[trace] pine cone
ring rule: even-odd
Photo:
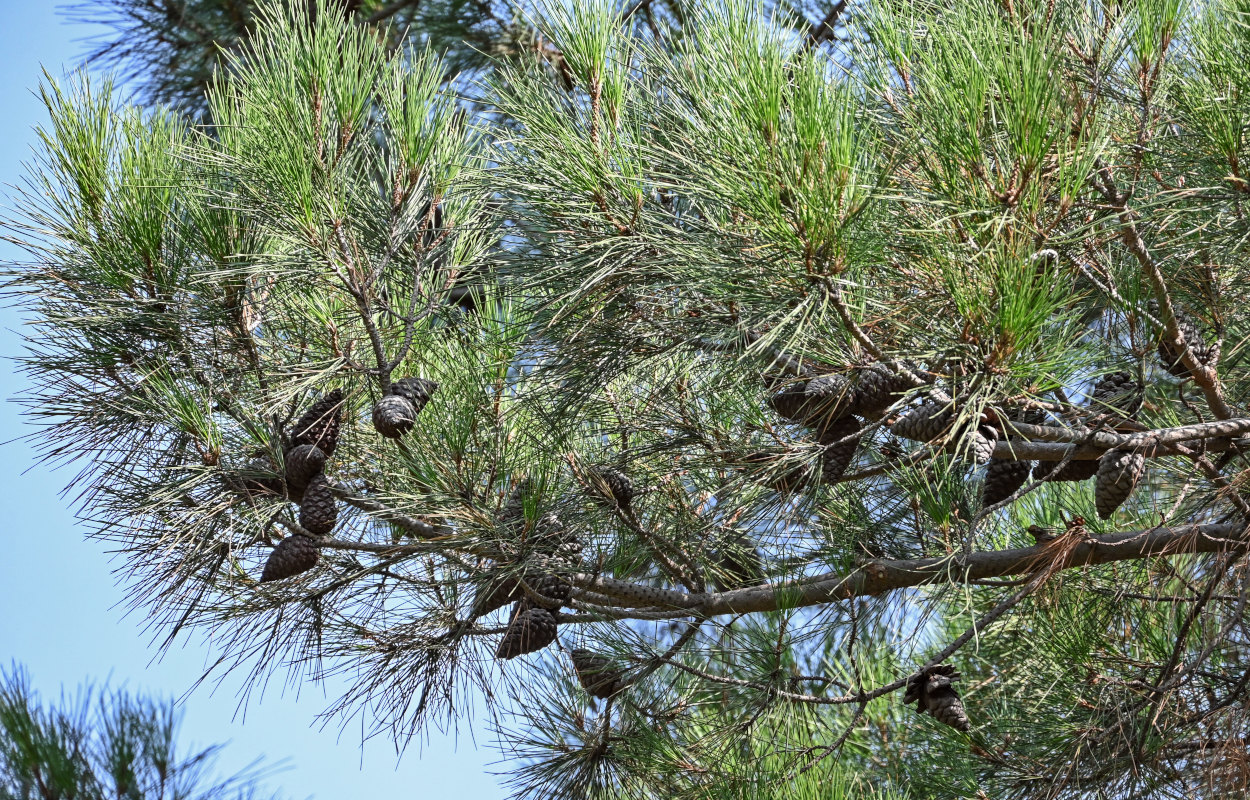
[[[607,467],[589,470],[592,493],[603,502],[612,503],[613,501],[624,510],[629,510],[631,501],[637,494],[633,481],[623,473],[615,468]],[[607,495],[602,491],[606,487]]]
[[[1206,344],[1199,326],[1187,315],[1177,310],[1177,321],[1179,330],[1189,348],[1198,362],[1204,365],[1209,364],[1214,354],[1214,348]],[[1182,379],[1190,377],[1190,371],[1183,363],[1181,350],[1173,346],[1162,331],[1157,350],[1160,361],[1164,369],[1171,374]]]
[[[312,445],[322,450],[327,457],[332,456],[336,448],[340,430],[343,395],[341,390],[334,389],[308,408],[292,427],[291,446]]]
[[[544,648],[556,640],[557,620],[551,612],[541,608],[531,608],[523,601],[518,603],[510,623],[501,640],[496,652],[496,659],[509,659]]]
[[[410,377],[393,382],[390,388],[390,394],[403,397],[411,403],[415,414],[419,414],[423,409],[439,386],[437,382],[417,377]]]
[[[328,535],[333,529],[337,520],[337,510],[336,501],[329,482],[323,474],[318,474],[307,484],[300,507],[299,523],[301,527],[316,535]]]
[[[532,594],[527,595],[527,601],[531,606],[545,609],[549,611],[557,611],[568,603],[571,597],[572,585],[554,574],[530,574],[525,576],[525,582]]]
[[[926,694],[927,706],[926,710],[936,719],[944,724],[963,732],[967,732],[971,729],[971,725],[960,697],[951,684],[951,680],[941,676],[931,676]]]
[[[982,488],[982,506],[993,505],[1004,500],[1022,487],[1028,478],[1033,464],[1028,461],[1016,461],[1000,459],[992,459],[987,463],[985,478]]]
[[[293,492],[303,492],[313,477],[322,473],[326,460],[326,454],[319,448],[310,444],[303,444],[290,448],[284,457],[286,482]]]
[[[929,713],[940,722],[964,732],[970,731],[971,726],[960,698],[952,684],[962,676],[950,665],[940,665],[922,670],[908,680],[902,704],[917,703],[917,713]]]
[[[556,569],[576,568],[580,563],[583,546],[574,533],[563,524],[555,512],[547,512],[535,523],[532,535],[533,548],[543,558],[536,558],[535,562]]]
[[[889,366],[878,362],[858,371],[854,394],[854,412],[877,420],[911,388],[911,382]]]
[[[891,431],[900,437],[925,442],[930,442],[942,435],[952,424],[954,417],[949,405],[933,401],[927,401],[908,411],[891,426]]]
[[[1098,470],[1098,460],[1071,460],[1053,476],[1048,479],[1053,482],[1079,482],[1094,477]],[[1043,480],[1050,471],[1056,467],[1058,462],[1050,461],[1038,461],[1033,470],[1032,477],[1036,480]]]
[[[502,607],[523,597],[524,593],[515,575],[505,575],[490,580],[477,586],[470,615],[474,619],[488,614]]]
[[[822,428],[819,433],[819,442],[823,448],[821,458],[821,478],[824,483],[834,483],[840,479],[854,458],[860,441],[860,421],[854,417],[847,417]]]
[[[401,437],[413,428],[416,416],[416,412],[411,402],[404,397],[397,395],[385,395],[374,405],[372,412],[372,421],[375,428],[379,433],[388,438],[397,439]]]
[[[840,375],[826,375],[796,384],[771,397],[769,404],[780,416],[792,422],[811,425],[822,421],[827,423],[846,415],[854,404],[854,392],[848,380]]]
[[[1103,376],[1095,385],[1091,393],[1089,407],[1097,413],[1104,413],[1123,418],[1133,418],[1141,406],[1143,398],[1141,387],[1128,372],[1120,371]]]
[[[261,579],[261,583],[279,580],[299,574],[312,569],[319,561],[319,552],[315,542],[307,536],[296,534],[283,539],[271,552],[264,567]]]
[[[585,691],[592,696],[601,699],[608,699],[622,690],[625,686],[623,674],[608,657],[583,649],[574,649],[570,653],[578,681]]]
[[[1145,458],[1142,454],[1121,450],[1111,450],[1104,454],[1098,462],[1095,486],[1095,505],[1100,519],[1109,519],[1118,507],[1128,499],[1144,471]]]
[[[724,534],[719,545],[715,569],[712,575],[713,583],[718,591],[727,591],[761,584],[764,579],[764,571],[760,553],[746,534],[739,530],[731,530]]]
[[[969,435],[969,440],[966,446],[966,456],[971,459],[973,463],[978,465],[988,463],[992,457],[994,449],[999,437],[997,429],[988,425],[981,425]]]

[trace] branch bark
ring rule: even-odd
[[[1223,552],[1247,547],[1244,524],[1207,524],[1141,530],[1089,537],[1058,554],[1055,548],[1046,545],[923,559],[873,560],[845,574],[833,572],[803,579],[717,593],[691,593],[582,574],[572,577],[577,587],[615,598],[623,606],[684,609],[705,616],[760,612],[810,606],[857,597],[880,595],[900,589],[939,583],[962,583],[1036,572],[1048,559],[1063,558],[1056,570],[1175,555]]]

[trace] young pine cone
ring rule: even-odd
[[[318,563],[319,551],[314,541],[307,536],[296,534],[283,539],[271,552],[264,567],[261,579],[261,583],[279,580],[308,571]]]
[[[341,390],[335,389],[325,395],[305,411],[292,427],[291,446],[295,447],[306,445],[316,446],[328,457],[334,455],[340,431],[343,395]]]
[[[821,462],[821,478],[824,483],[834,483],[840,479],[854,458],[859,442],[860,421],[854,417],[847,417],[822,428],[819,433],[819,441],[822,447]]]
[[[417,377],[409,377],[392,382],[389,394],[403,397],[411,403],[415,414],[419,414],[429,401],[439,386],[437,382]]]
[[[625,685],[623,674],[608,657],[583,649],[573,649],[570,654],[579,683],[588,694],[599,699],[608,699],[622,690]]]
[[[963,732],[969,731],[971,726],[960,698],[952,684],[962,676],[950,665],[940,665],[923,670],[909,679],[903,700],[904,706],[916,701],[918,714],[929,713],[940,722]]]
[[[619,470],[609,467],[589,470],[591,490],[600,502],[614,503],[624,510],[629,510],[632,499],[637,495],[637,491],[632,480]]]
[[[726,533],[721,540],[715,562],[716,569],[712,573],[713,583],[718,591],[728,591],[760,584],[765,579],[761,555],[753,543],[743,531],[734,530]]]
[[[285,476],[288,487],[294,492],[298,493],[304,491],[313,477],[322,473],[326,460],[326,454],[318,447],[310,444],[296,445],[288,450],[284,458],[285,464]]]
[[[372,411],[372,421],[376,431],[385,437],[393,439],[398,439],[411,430],[415,423],[416,411],[412,403],[405,397],[398,395],[386,395],[375,404]]]
[[[1033,464],[1028,461],[1015,461],[999,459],[992,459],[987,463],[985,478],[982,488],[982,507],[993,505],[1004,500],[1022,487],[1028,478]]]
[[[304,492],[300,507],[299,522],[301,527],[316,535],[328,535],[333,529],[337,520],[337,510],[336,501],[329,482],[323,474],[317,474],[309,483]]]
[[[517,656],[536,651],[549,645],[556,640],[557,621],[554,615],[546,609],[529,607],[525,601],[518,603],[509,625],[502,638],[496,652],[496,658],[507,660]]]
[[[1145,457],[1139,453],[1120,450],[1111,450],[1104,454],[1098,462],[1095,485],[1095,502],[1098,515],[1102,519],[1109,519],[1118,507],[1128,499],[1144,471]]]

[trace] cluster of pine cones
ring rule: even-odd
[[[885,364],[875,363],[856,369],[851,377],[837,374],[827,375],[799,382],[773,395],[768,404],[784,419],[813,429],[821,449],[820,475],[823,482],[832,483],[840,479],[855,457],[863,424],[861,417],[878,419],[911,388],[912,382],[897,370]],[[791,476],[781,488],[788,490],[800,488],[807,483],[807,475],[798,480]]]
[[[572,587],[565,576],[580,563],[582,546],[554,512],[548,512],[529,523],[525,511],[527,503],[532,507],[537,501],[538,490],[533,481],[526,477],[515,487],[500,513],[499,523],[507,533],[507,546],[513,551],[511,562],[499,565],[502,569],[487,583],[478,587],[469,617],[475,619],[513,603],[508,626],[496,650],[496,657],[506,660],[547,647],[555,641],[560,609],[567,605],[571,597]]]
[[[320,558],[315,538],[329,535],[337,521],[337,506],[331,485],[324,472],[326,462],[334,453],[337,447],[341,424],[342,392],[336,389],[328,393],[307,409],[294,425],[283,458],[285,487],[289,497],[299,503],[299,525],[311,535],[295,534],[283,539],[269,555],[260,582],[267,582],[284,579],[312,569]]]
[[[299,505],[299,524],[308,534],[298,533],[283,539],[270,554],[262,573],[261,582],[280,580],[311,570],[319,561],[317,538],[329,535],[337,523],[337,506],[331,482],[324,473],[326,463],[336,450],[340,434],[344,397],[341,390],[336,389],[327,393],[304,412],[290,429],[290,437],[285,439],[280,475],[266,456],[258,455],[243,471],[222,475],[227,487],[248,497],[267,494],[285,497]],[[412,429],[416,417],[429,401],[439,384],[425,379],[413,377],[394,381],[387,393],[374,407],[371,418],[377,431],[388,438],[398,438]]]

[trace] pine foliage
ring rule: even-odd
[[[917,798],[1243,797],[1247,787],[1246,484],[1247,183],[1244,120],[1250,116],[1250,7],[1240,0],[1016,3],[901,0],[786,10],[740,0],[695,4],[549,1],[517,16],[546,55],[463,63],[419,29],[407,41],[345,16],[324,4],[264,4],[207,94],[207,124],[122,103],[111,84],[80,79],[43,88],[50,119],[11,233],[32,255],[11,269],[10,289],[30,313],[27,404],[45,455],[80,465],[85,513],[126,558],[134,600],[173,633],[213,630],[222,665],[313,681],[331,667],[358,680],[329,713],[406,743],[432,725],[451,724],[480,689],[518,796],[608,798],[904,797]],[[335,447],[309,463],[306,412],[335,397]],[[290,550],[299,572],[264,566]],[[613,692],[589,674],[609,669]]]

